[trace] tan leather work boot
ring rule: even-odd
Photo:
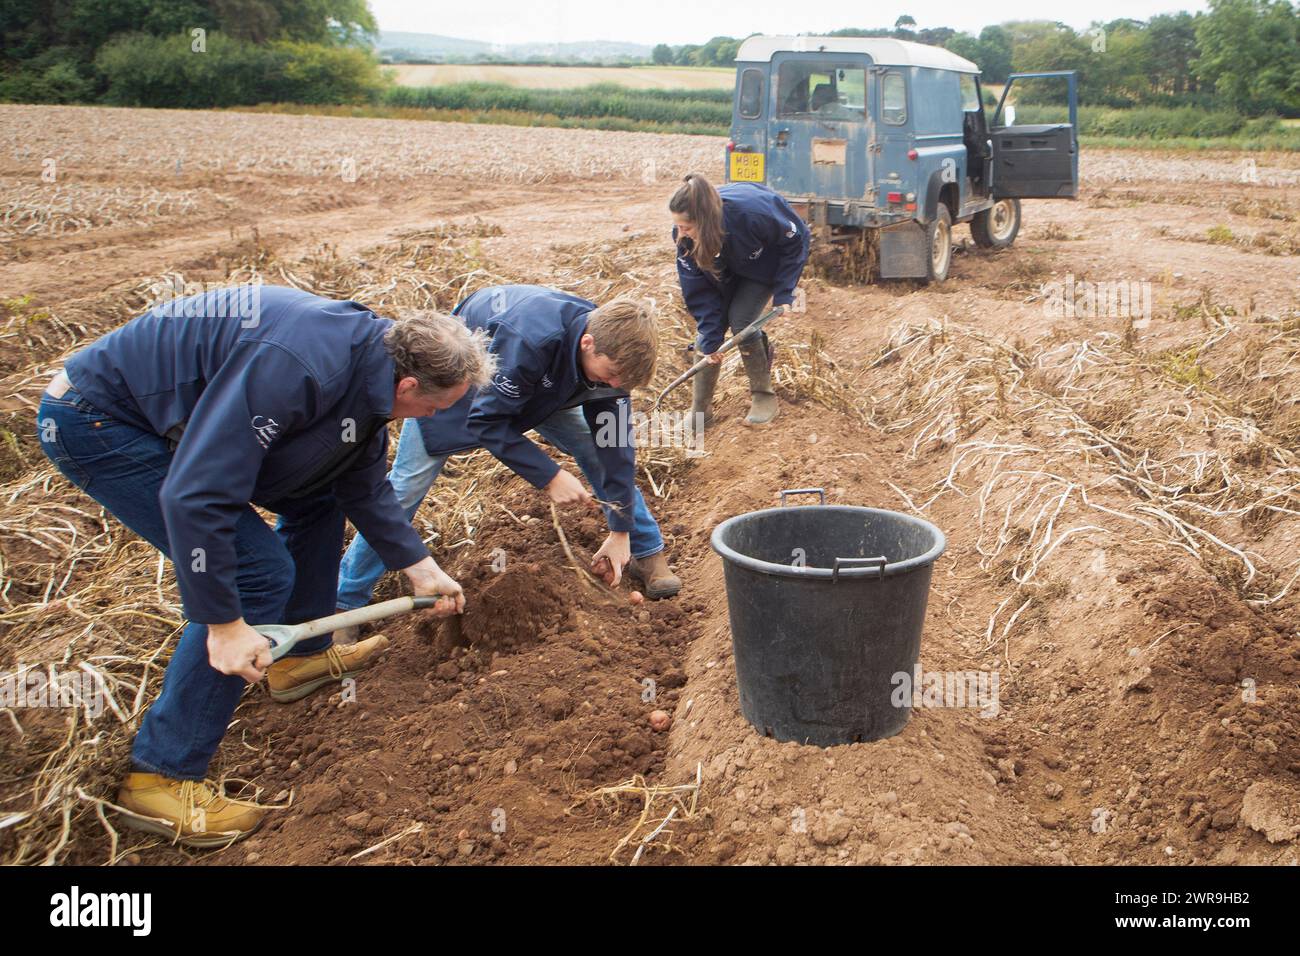
[[[354,644],[359,640],[361,627],[357,625],[353,625],[336,629],[333,633],[332,640],[335,645],[350,645]]]
[[[665,553],[660,552],[640,560],[633,558],[626,566],[626,573],[643,586],[645,597],[653,600],[675,596],[680,590],[683,582],[669,568]]]
[[[272,698],[278,702],[287,703],[301,699],[321,687],[353,676],[370,665],[389,644],[387,637],[381,634],[349,645],[335,645],[313,655],[298,657],[286,657],[271,664],[267,672],[268,689]]]
[[[171,838],[174,843],[197,847],[223,846],[248,836],[260,825],[270,808],[225,797],[206,781],[179,780],[153,773],[133,772],[126,777],[116,798],[124,826]]]

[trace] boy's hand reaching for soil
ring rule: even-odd
[[[616,587],[620,582],[624,568],[631,559],[630,548],[630,535],[626,532],[611,532],[593,558],[591,570],[611,587]]]
[[[581,481],[562,467],[545,487],[546,492],[555,504],[561,506],[576,504],[590,505],[593,500],[591,495]]]
[[[444,572],[430,556],[403,570],[412,584],[415,596],[436,596],[440,597],[432,609],[434,617],[446,617],[464,612],[465,599],[461,586]]]

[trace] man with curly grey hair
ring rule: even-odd
[[[393,570],[403,570],[417,596],[440,596],[432,612],[441,617],[464,610],[463,589],[436,565],[386,481],[388,425],[391,420],[429,416],[455,405],[469,390],[489,383],[495,367],[484,338],[448,316],[429,313],[386,319],[355,302],[331,300],[293,288],[253,285],[211,290],[160,305],[72,355],[42,397],[37,424],[44,452],[64,475],[172,561],[187,623],[167,667],[160,696],[147,711],[132,747],[132,769],[116,798],[128,824],[195,846],[220,845],[248,834],[262,821],[266,808],[225,797],[204,779],[246,684],[267,678],[271,698],[286,703],[360,672],[387,646],[383,637],[336,649],[329,634],[303,642],[273,664],[268,642],[252,625],[304,622],[333,612],[345,523],[351,521]],[[278,515],[274,531],[254,508]]]

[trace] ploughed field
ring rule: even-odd
[[[500,281],[545,282],[600,301],[623,292],[652,296],[660,309],[663,351],[652,394],[685,366],[692,326],[677,292],[665,197],[689,169],[721,178],[719,138],[297,116],[0,105],[0,496],[0,673],[30,665],[83,674],[109,692],[101,714],[19,706],[0,711],[0,855],[6,862],[445,863],[1295,863],[1300,854],[1300,334],[1294,254],[1300,244],[1300,158],[1283,154],[1083,153],[1079,201],[1028,201],[1016,246],[996,254],[963,245],[943,286],[849,284],[830,274],[805,275],[806,311],[773,323],[781,416],[762,432],[746,429],[744,371],[728,363],[702,458],[674,446],[642,449],[640,478],[687,586],[677,599],[640,605],[587,585],[570,566],[545,499],[482,452],[453,461],[416,518],[438,560],[467,587],[468,609],[459,633],[417,616],[384,626],[393,646],[354,689],[278,706],[259,688],[249,689],[211,773],[232,791],[285,805],[257,835],[222,851],[190,854],[118,827],[111,806],[133,724],[154,694],[181,622],[173,579],[156,555],[57,475],[39,450],[32,416],[42,388],[65,354],[187,284],[263,279],[392,308],[450,307],[469,290]],[[724,517],[776,504],[779,489],[824,486],[829,501],[918,512],[946,532],[949,549],[936,565],[921,655],[923,674],[998,676],[996,709],[931,692],[896,738],[830,750],[763,739],[739,717],[721,567],[707,537]],[[598,547],[604,530],[594,515],[562,512],[559,524],[580,560]],[[674,716],[666,732],[647,723],[656,707]]]

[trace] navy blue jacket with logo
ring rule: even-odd
[[[724,235],[723,247],[715,262],[720,277],[716,280],[699,268],[691,256],[691,240],[678,240],[677,228],[672,229],[677,249],[677,270],[686,307],[695,319],[700,335],[700,351],[709,355],[722,345],[726,330],[726,310],[736,278],[745,277],[773,287],[772,305],[790,304],[809,253],[810,237],[808,227],[780,195],[765,187],[754,183],[729,183],[718,188],[723,207]]]
[[[186,618],[201,623],[225,623],[243,616],[236,583],[235,523],[250,502],[274,512],[278,501],[332,491],[344,513],[392,570],[412,565],[429,553],[405,517],[387,480],[387,426],[394,396],[395,366],[381,340],[392,324],[355,302],[330,300],[290,287],[240,286],[164,302],[70,357],[64,370],[84,398],[102,412],[154,434],[180,439],[159,496]],[[195,548],[203,548],[203,571],[195,570]]]
[[[561,467],[524,434],[598,385],[584,378],[579,360],[579,343],[596,303],[553,289],[528,285],[508,285],[481,289],[462,301],[454,311],[470,329],[486,329],[499,365],[492,384],[477,393],[470,393],[450,409],[418,420],[425,448],[431,456],[444,455],[483,447],[539,490],[550,482]],[[593,489],[598,497],[620,507],[608,511],[611,531],[631,532],[635,471],[635,449],[633,445],[630,400],[625,397],[600,399],[582,404],[583,413],[596,441],[597,453],[605,474],[605,487]]]

